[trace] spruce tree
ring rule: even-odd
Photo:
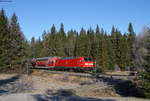
[[[11,57],[10,59],[10,54],[9,54],[11,50],[10,51],[10,46],[11,42],[10,38],[9,23],[7,18],[5,14],[5,10],[4,12],[3,8],[0,12],[0,69],[3,70],[10,67],[11,65],[10,66]]]
[[[76,52],[75,56],[88,56],[89,53],[87,41],[88,40],[86,32],[83,28],[81,28],[79,36],[77,38],[75,48]]]
[[[133,43],[134,45],[136,35],[133,28],[132,23],[129,23],[128,30],[128,40],[129,52],[130,56],[129,54],[130,58],[129,56],[130,62],[130,66],[131,68],[129,69],[134,70],[134,58],[133,47]]]
[[[54,24],[53,24],[50,30],[50,32],[48,32],[44,31],[45,35],[44,39],[43,37],[43,42],[41,42],[38,44],[43,43],[43,47],[42,51],[45,57],[46,56],[56,56],[58,52],[56,51],[59,51],[55,48],[57,48],[57,31]]]
[[[49,43],[48,41],[49,45],[50,53],[50,56],[56,56],[57,54],[56,55],[57,50],[56,49],[57,45],[56,47],[57,39],[56,40],[57,31],[55,25],[53,24],[51,28],[49,39]]]
[[[113,25],[111,32],[111,38],[110,38],[112,45],[112,49],[114,53],[114,60],[115,64],[114,65],[115,67],[118,66],[118,60],[117,53],[118,45],[118,41],[117,37],[118,39],[116,29]]]
[[[130,68],[128,68],[129,66],[129,48],[127,40],[127,35],[125,34],[121,36],[120,43],[120,65],[122,69],[122,70],[126,70]]]
[[[66,40],[66,34],[64,30],[64,26],[65,25],[61,24],[60,29],[56,36],[56,51],[57,49],[56,54],[57,56],[61,56],[64,57],[65,56],[65,52],[66,44],[65,46]]]
[[[111,41],[111,36],[109,35],[107,35],[107,56],[108,54],[107,59],[108,59],[107,62],[108,60],[108,65],[107,69],[113,71],[114,70],[115,60],[115,53],[113,49],[113,45]]]
[[[116,38],[113,40],[116,40],[116,47],[115,45],[116,49],[116,52],[115,50],[116,53],[115,52],[116,55],[116,62],[117,64],[120,68],[121,69],[123,70],[122,65],[120,60],[121,58],[121,44],[120,46],[121,38],[121,34],[118,30],[117,28],[116,30]]]
[[[39,36],[38,40],[36,40],[35,47],[36,52],[35,50],[36,57],[45,57],[43,53],[42,52],[44,47],[43,42]],[[49,54],[45,55],[48,56],[49,56]],[[47,54],[49,52],[48,50]]]
[[[22,62],[25,60],[26,54],[26,49],[25,44],[26,46],[26,41],[24,35],[21,31],[20,26],[18,22],[18,20],[16,14],[14,13],[11,19],[10,26],[11,43],[9,44],[11,45],[10,50],[11,50],[9,54],[10,54],[11,60],[11,68],[18,67],[20,67]]]
[[[119,67],[121,70],[125,70],[125,68],[123,64],[122,65],[123,61],[122,58],[122,54],[123,50],[122,45],[123,40],[122,33],[120,31],[119,32],[117,28],[112,27],[111,38],[111,40],[113,47],[112,46],[115,55],[114,58],[115,63],[115,67]]]
[[[70,57],[75,56],[74,51],[75,53],[75,46],[77,34],[77,32],[72,30],[72,29],[69,31],[68,31],[66,43],[66,48],[65,53],[68,57],[72,56]]]
[[[29,51],[28,53],[30,58],[35,58],[36,57],[35,50],[36,52],[35,47],[35,38],[33,36],[31,39]]]
[[[88,56],[92,56],[94,59],[95,56],[94,55],[95,49],[96,45],[95,47],[96,44],[94,38],[95,40],[95,33],[93,29],[91,28],[90,27],[87,31],[87,46],[88,50],[87,48],[88,54]]]
[[[96,44],[94,47],[95,47],[95,52],[92,53],[94,58],[96,61],[97,68],[98,68],[100,64],[99,65],[101,58],[101,54],[100,56],[101,50],[100,52],[101,48],[100,46],[101,44],[101,40],[100,42],[101,35],[99,26],[97,24],[96,31],[95,37],[97,38],[94,39]]]
[[[49,39],[49,35],[44,29],[42,36],[43,43],[42,41],[43,47],[41,51],[41,55],[42,57],[46,57],[49,56],[49,51],[50,53],[48,40]],[[36,47],[38,47],[39,43],[38,42],[40,41],[36,41]]]
[[[100,59],[99,64],[101,68],[103,68],[104,71],[107,70],[108,64],[108,57],[107,50],[108,52],[107,47],[108,47],[107,44],[107,38],[105,33],[103,29],[101,29],[101,30],[100,34],[101,32],[100,40],[100,47],[99,45],[100,53],[97,55],[100,55]]]

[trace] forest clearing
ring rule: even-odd
[[[0,74],[0,100],[3,101],[9,101],[11,98],[11,101],[19,101],[21,98],[21,101],[25,101],[29,99],[28,101],[54,101],[60,99],[58,100],[63,101],[69,99],[71,99],[69,101],[76,100],[83,101],[87,100],[88,101],[150,101],[148,100],[139,98],[135,98],[138,94],[135,87],[126,79],[121,79],[108,77],[103,77],[98,79],[75,76],[70,76],[63,74],[53,74],[46,72],[48,73],[41,71],[34,71],[32,74],[28,75],[8,74]]]

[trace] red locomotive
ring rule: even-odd
[[[32,59],[32,66],[35,67],[50,68],[59,69],[57,68],[62,69],[76,69],[89,70],[93,70],[94,66],[94,62],[95,63],[91,57],[88,57],[82,56],[80,57],[70,57],[64,58],[56,57],[52,57],[36,58]]]

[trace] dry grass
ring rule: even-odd
[[[35,81],[34,83],[34,87],[39,88],[44,88],[42,87],[49,89],[56,91],[56,90],[63,89],[71,89],[75,91],[76,93],[76,95],[84,97],[91,97],[108,96],[120,96],[116,94],[114,89],[111,87],[102,82],[96,82],[96,80],[95,79],[82,77],[76,76],[70,76],[62,74],[55,74],[45,73],[38,71],[34,71],[32,74],[33,78],[35,77],[34,81]],[[35,80],[37,78],[38,76],[38,80]],[[46,89],[45,90],[46,92]],[[89,92],[91,93],[88,93]]]
[[[110,75],[123,75],[127,76],[131,73],[128,71],[115,71],[111,72],[105,72],[105,74]]]
[[[29,93],[39,94],[43,94],[48,90],[52,90],[56,91],[60,89],[70,89],[76,92],[76,95],[84,97],[97,97],[110,96],[112,97],[119,96],[112,87],[108,85],[102,81],[97,82],[97,80],[95,79],[82,77],[76,76],[70,76],[63,74],[52,74],[44,72],[38,71],[32,71],[34,72],[30,75],[22,75],[17,82],[19,87],[18,91],[26,88],[23,87],[32,88],[33,90]],[[3,78],[3,79],[8,78],[14,75],[7,75],[3,77],[0,76],[0,78]]]
[[[10,78],[17,75],[18,74],[0,74],[0,80],[1,80],[5,79]]]
[[[114,97],[118,97],[119,95],[115,93],[115,90],[111,87],[103,83],[94,83],[96,84],[87,85],[81,86],[83,87],[79,87],[75,89],[73,90],[75,90],[77,95],[84,97],[101,97],[99,96],[103,97],[105,96],[106,97],[111,97],[109,96]]]
[[[64,96],[64,99],[66,95],[67,96],[66,98],[74,96],[76,97],[83,98],[99,98],[101,97],[105,99],[106,97],[106,99],[111,97],[120,98],[120,95],[117,94],[115,90],[112,86],[110,86],[102,81],[98,81],[94,79],[82,77],[74,76],[70,76],[63,74],[52,74],[38,71],[34,71],[31,75],[23,75],[19,76],[19,79],[18,79],[13,83],[9,83],[4,86],[4,88],[12,89],[14,92],[12,93],[22,93],[24,97],[24,93],[35,95],[39,97],[39,95],[40,95],[45,98],[49,98],[50,96],[54,96],[54,98],[56,98],[55,96]],[[17,74],[0,74],[0,80],[6,80],[16,75]],[[126,99],[122,100],[123,98],[114,101],[138,101],[136,100],[138,99],[132,100],[128,100]],[[20,96],[16,94],[16,97]],[[143,101],[145,100],[137,100],[139,101]],[[27,89],[32,89],[30,90],[25,90]],[[21,100],[20,101],[22,100],[22,98],[21,96]],[[119,74],[121,73],[122,74],[120,71]],[[11,100],[6,100],[9,101]],[[12,86],[10,85],[12,84]],[[25,99],[24,101],[26,101]]]

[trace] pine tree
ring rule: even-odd
[[[122,49],[122,39],[123,41],[122,37],[123,39],[121,32],[117,30],[119,29],[114,28],[114,25],[112,28],[111,36],[111,40],[113,47],[112,46],[115,56],[114,57],[115,65],[115,69],[117,65],[118,68],[118,65],[121,70],[122,70],[126,69],[125,68],[122,63],[122,59],[121,61],[122,57],[122,54],[121,54],[123,50]]]
[[[57,50],[56,49],[57,45],[56,47],[57,39],[56,40],[57,31],[55,25],[53,24],[51,28],[50,34],[49,36],[49,40],[48,44],[49,42],[50,55],[51,56],[56,56],[57,54],[56,55]]]
[[[134,34],[134,32],[133,27],[131,22],[130,22],[128,27],[128,31],[130,34]]]
[[[2,9],[0,12],[0,69],[2,70],[10,67],[10,61],[11,59],[9,55],[11,54],[9,54],[10,52],[10,41],[11,43],[10,38],[9,23],[7,18],[5,14],[5,11]]]
[[[75,56],[88,56],[89,54],[87,40],[88,40],[86,32],[82,27],[79,35],[77,38],[75,48],[76,52]]]
[[[40,37],[39,37],[37,41],[36,39],[35,47],[35,51],[36,57],[45,57],[43,53],[42,54],[44,47],[43,42],[42,41]],[[50,54],[46,55],[49,56],[49,55]]]
[[[36,57],[35,50],[36,52],[35,45],[35,38],[33,37],[32,36],[31,41],[29,51],[28,53],[30,58],[35,58]]]
[[[129,60],[130,62],[129,57],[129,48],[127,40],[127,35],[125,34],[121,36],[120,43],[120,49],[121,55],[119,56],[121,56],[120,60],[120,64],[122,68],[122,70],[130,69],[128,68],[129,66]]]
[[[65,48],[68,46],[65,45],[66,41],[66,34],[64,30],[64,26],[65,25],[61,24],[60,29],[56,36],[56,51],[57,49],[56,54],[57,56],[61,56],[64,57],[65,55]]]
[[[57,35],[57,31],[54,24],[53,24],[50,30],[50,32],[48,32],[44,31],[45,36],[44,34],[45,37],[43,37],[43,42],[41,42],[38,44],[43,43],[43,47],[42,52],[43,56],[57,56],[57,54],[59,50],[55,49],[57,48],[57,41],[58,43],[57,37],[60,37],[58,36]]]
[[[96,46],[95,47],[96,44],[94,38],[95,40],[95,33],[93,29],[91,28],[90,27],[87,31],[87,42],[88,48],[87,46],[88,50],[87,48],[88,54],[88,56],[90,56],[94,57],[95,48]]]
[[[111,33],[111,38],[110,38],[112,45],[112,49],[114,53],[114,62],[115,62],[114,66],[118,66],[118,62],[117,59],[118,61],[117,57],[116,53],[117,54],[118,45],[117,34],[116,29],[113,25]]]
[[[50,49],[49,48],[49,41],[48,43],[49,39],[49,35],[44,29],[42,36],[43,43],[42,41],[42,43],[43,47],[41,51],[41,57],[45,57],[49,56]],[[40,41],[36,41],[36,47],[38,47],[39,43],[38,42]]]
[[[100,65],[101,55],[101,35],[99,26],[97,24],[96,31],[96,33],[95,37],[96,35],[95,43],[96,41],[96,45],[95,48],[96,46],[95,50],[95,54],[94,57],[95,55],[97,56],[93,58],[95,58],[96,62],[96,66],[97,64],[96,68],[100,69]],[[94,53],[93,52],[93,54],[94,54]]]
[[[108,64],[108,57],[107,50],[108,52],[107,47],[108,47],[107,44],[108,46],[107,42],[107,38],[105,33],[103,29],[101,29],[101,30],[100,34],[101,32],[100,40],[100,46],[99,47],[100,51],[99,49],[100,53],[97,55],[101,55],[100,56],[99,66],[102,68],[103,68],[104,71],[107,70]]]
[[[132,71],[134,68],[133,69],[134,65],[134,58],[133,47],[133,43],[134,45],[136,35],[133,29],[132,23],[129,23],[128,30],[128,40],[129,52],[130,56],[129,54],[130,58],[130,66]]]
[[[25,60],[26,54],[26,46],[25,48],[26,41],[24,36],[22,32],[21,31],[20,26],[18,22],[16,14],[14,13],[11,19],[10,28],[11,42],[10,46],[11,44],[10,50],[11,50],[9,54],[10,54],[11,60],[11,68],[17,67],[21,67],[21,62],[22,64],[23,60]]]
[[[69,32],[68,30],[66,45],[67,45],[65,52],[65,53],[68,57],[73,56],[75,56],[75,46],[77,34],[77,32],[72,30],[72,28]]]
[[[113,71],[114,70],[115,60],[115,53],[113,49],[113,45],[111,41],[111,36],[108,35],[107,38],[107,55],[108,55],[107,57],[108,61],[107,59],[108,63],[108,68],[106,69],[111,70]]]

